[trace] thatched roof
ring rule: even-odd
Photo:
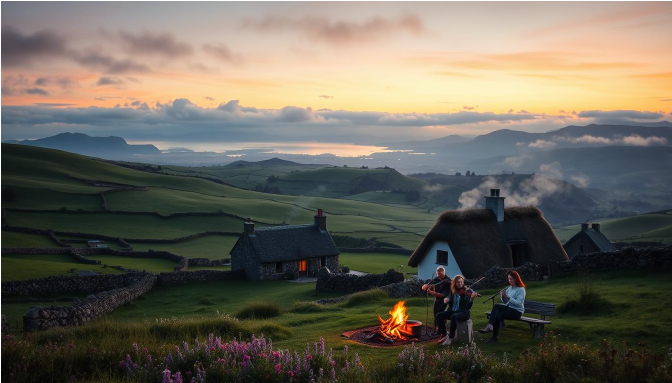
[[[489,209],[448,210],[441,215],[410,258],[408,264],[412,267],[417,267],[426,253],[435,241],[447,241],[462,272],[468,278],[478,276],[495,265],[503,267],[512,267],[512,259],[509,244],[522,243],[527,261],[544,264],[549,260],[568,261],[567,254],[540,210],[535,207],[506,207],[503,223],[499,224],[494,213]]]
[[[251,243],[254,254],[258,261],[263,263],[268,262],[294,261],[296,260],[326,256],[338,255],[339,251],[329,233],[320,229],[319,227],[313,224],[305,225],[287,225],[255,229],[254,235],[243,234],[234,247],[235,248],[241,240],[246,240]],[[230,254],[234,253],[232,248]]]

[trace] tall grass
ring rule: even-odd
[[[614,304],[603,297],[599,290],[594,285],[592,280],[589,275],[584,275],[577,284],[575,292],[568,297],[558,308],[558,312],[563,313],[571,313],[581,315],[588,315],[605,314],[611,312]]]
[[[278,303],[274,302],[250,302],[245,305],[235,316],[241,319],[265,319],[279,316],[282,312],[282,308]]]

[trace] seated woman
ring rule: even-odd
[[[458,322],[466,321],[470,319],[470,309],[477,294],[467,296],[464,292],[464,276],[460,275],[456,275],[452,281],[450,291],[444,302],[448,304],[447,310],[436,315],[436,321],[438,325],[438,332],[440,336],[438,343],[443,342],[443,345],[450,345],[455,336],[456,327]],[[445,320],[450,320],[450,331],[447,335]]]
[[[485,342],[492,343],[497,342],[501,319],[517,319],[521,317],[524,312],[524,303],[526,294],[525,285],[520,276],[514,269],[507,273],[509,287],[500,293],[501,300],[506,304],[498,304],[494,305],[490,314],[489,321],[485,328],[478,330],[481,333],[493,333],[492,337]]]

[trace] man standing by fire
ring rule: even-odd
[[[436,271],[437,276],[428,283],[422,286],[422,290],[435,297],[435,300],[433,310],[433,316],[435,319],[437,314],[444,311],[447,307],[447,303],[444,303],[444,298],[449,294],[451,286],[451,279],[447,276],[443,267],[439,266]]]

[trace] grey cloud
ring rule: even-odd
[[[209,96],[207,96],[203,97],[207,100],[211,101],[215,101],[215,99]]]
[[[35,95],[42,95],[46,96],[50,94],[45,90],[41,88],[35,87],[33,88],[24,89],[24,92],[28,94]]]
[[[49,57],[62,56],[66,49],[66,39],[53,31],[45,30],[39,31],[32,34],[23,34],[16,29],[11,27],[4,27],[2,30],[2,66],[9,66],[30,65],[33,59]]]
[[[129,81],[136,83],[140,83],[140,80],[136,79],[138,78],[128,76],[125,78]]]
[[[189,44],[176,41],[172,35],[168,33],[158,34],[154,34],[148,31],[145,31],[137,35],[121,31],[119,35],[124,46],[129,53],[144,55],[158,55],[171,58],[192,55],[193,49]]]
[[[600,110],[593,110],[589,111],[581,111],[578,115],[578,117],[587,118],[592,118],[604,120],[654,120],[662,118],[663,115],[655,112],[628,110],[602,111]]]
[[[24,34],[12,27],[4,27],[2,31],[2,66],[12,67],[22,65],[32,65],[35,60],[53,57],[62,57],[72,60],[85,67],[98,70],[102,70],[107,73],[147,72],[150,68],[146,65],[129,59],[120,59],[91,50],[80,51],[68,48],[68,43],[66,38],[52,31],[46,30],[39,31],[32,34]]]
[[[242,28],[248,28],[263,32],[272,32],[288,30],[298,31],[311,40],[336,45],[343,45],[366,42],[391,36],[400,32],[406,32],[416,36],[424,32],[424,27],[420,18],[416,15],[409,14],[393,19],[374,17],[362,22],[353,22],[341,20],[331,20],[327,18],[312,16],[296,19],[286,17],[268,16],[261,20],[248,19],[242,23]]]
[[[216,44],[218,45],[210,44],[204,44],[202,48],[206,52],[223,61],[235,64],[241,64],[243,61],[242,56],[231,51],[226,45],[222,44]]]
[[[56,107],[69,106],[73,106],[77,104],[65,103],[35,103],[32,105],[47,107]]]
[[[56,84],[62,89],[68,89],[78,85],[76,81],[74,81],[67,77],[40,77],[35,80],[34,85],[39,86],[44,86],[52,84]]]
[[[320,95],[317,97],[328,99],[333,99],[334,97],[335,96],[325,95]]]
[[[470,111],[475,109],[479,106],[463,106],[463,110],[468,110]]]
[[[2,91],[1,89],[2,95],[6,96],[15,94],[19,92],[16,88],[19,87],[28,86],[30,81],[20,74],[16,77],[12,75],[7,76],[2,79]]]
[[[124,83],[121,79],[113,77],[100,77],[96,83],[97,86],[116,85],[120,85]]]
[[[122,60],[118,60],[110,56],[93,51],[88,51],[84,52],[72,52],[73,59],[81,65],[89,68],[102,70],[107,73],[112,74],[119,74],[131,72],[146,72],[150,71],[149,67],[145,64],[139,63],[129,59]]]

